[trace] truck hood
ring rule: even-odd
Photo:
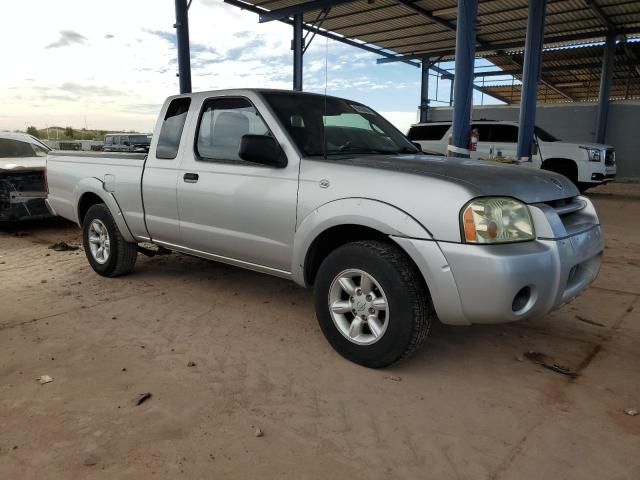
[[[360,167],[437,178],[455,183],[468,190],[472,197],[483,196],[507,196],[516,198],[526,203],[538,203],[576,196],[580,193],[574,184],[564,176],[522,165],[510,165],[493,162],[422,155],[374,155],[370,156],[346,157],[335,158],[335,162]]]
[[[6,158],[0,158],[0,171],[4,172],[21,171],[31,171],[44,170],[46,162],[46,157],[8,157]]]

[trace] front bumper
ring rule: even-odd
[[[609,165],[602,162],[582,162],[580,169],[579,181],[583,183],[599,184],[607,182],[615,179],[617,172],[617,166],[615,163]]]
[[[508,322],[544,315],[575,298],[595,279],[600,267],[604,245],[600,225],[595,225],[588,230],[559,239],[540,239],[528,242],[498,245],[476,245],[408,239],[395,239],[412,257],[425,277],[438,317],[443,323],[461,325]]]

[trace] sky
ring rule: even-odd
[[[157,113],[165,97],[178,93],[178,85],[174,22],[174,0],[30,0],[4,1],[0,5],[0,17],[4,20],[0,35],[3,68],[0,78],[0,130],[26,129],[30,124],[40,128],[51,126],[112,130],[152,131]],[[292,74],[291,27],[280,22],[259,23],[256,14],[227,5],[221,0],[193,0],[189,13],[191,46],[192,85],[194,91],[241,87],[291,88]],[[420,69],[401,63],[377,65],[375,55],[316,35],[304,58],[304,90],[327,93],[356,100],[371,106],[403,130],[416,121],[420,86]],[[434,77],[430,84],[430,98],[448,99],[449,81],[440,81],[437,86]]]

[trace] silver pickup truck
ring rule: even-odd
[[[505,322],[543,315],[573,299],[593,281],[599,270],[603,248],[600,224],[592,204],[565,176],[483,161],[426,156],[380,115],[358,102],[306,93],[255,89],[206,92],[170,97],[160,112],[148,155],[51,152],[47,164],[50,210],[81,225],[87,259],[97,274],[111,277],[126,274],[134,268],[139,242],[152,242],[164,248],[282,277],[315,290],[315,309],[321,327],[330,344],[347,359],[371,367],[383,367],[409,356],[422,344],[435,320],[454,325]]]

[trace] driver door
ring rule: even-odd
[[[194,148],[185,152],[178,180],[178,204],[180,221],[181,243],[189,248],[218,257],[222,260],[228,259],[287,272],[291,271],[291,252],[295,227],[298,180],[298,162],[291,159],[285,168],[276,168],[243,161],[238,155],[241,138],[246,134],[272,135],[269,128],[252,102],[244,97],[219,97],[204,100],[199,116]]]

